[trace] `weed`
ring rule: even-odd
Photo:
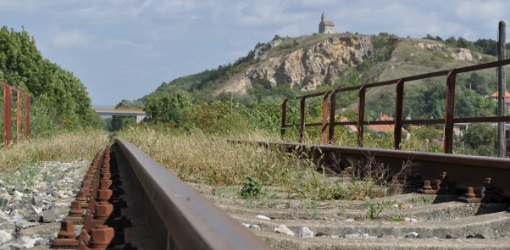
[[[392,216],[390,220],[391,221],[403,221],[406,219],[402,216],[398,216],[396,217]]]
[[[247,180],[243,185],[243,186],[239,192],[239,196],[244,199],[253,198],[255,198],[259,196],[263,193],[261,184],[250,176],[247,176],[246,179]]]
[[[370,219],[372,220],[377,219],[377,218],[382,211],[383,211],[385,207],[382,205],[381,204],[369,203],[368,208],[367,214]]]

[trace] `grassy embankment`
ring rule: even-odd
[[[0,152],[0,171],[4,172],[25,166],[31,165],[41,161],[71,161],[81,159],[87,161],[91,161],[96,153],[104,149],[109,142],[108,134],[104,131],[91,129],[56,134],[53,136],[33,139],[28,142],[24,141],[14,144],[6,148],[2,148]]]
[[[365,178],[362,182],[358,174],[353,174],[341,175],[331,178],[316,171],[317,165],[310,160],[297,158],[293,155],[277,149],[267,149],[251,145],[243,145],[227,143],[226,139],[231,138],[247,140],[282,141],[277,135],[260,132],[247,132],[233,133],[226,135],[214,135],[197,132],[188,133],[181,130],[169,129],[156,129],[145,127],[130,127],[119,132],[118,136],[130,142],[167,168],[184,181],[206,184],[216,186],[239,186],[246,182],[246,177],[251,177],[266,188],[275,187],[282,192],[289,198],[296,198],[318,200],[345,199],[365,199],[365,197],[382,197],[395,192],[390,185],[376,185],[380,180],[388,178],[387,172],[379,164],[371,163],[364,173]]]

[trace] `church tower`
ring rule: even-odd
[[[335,33],[335,26],[333,22],[331,21],[326,20],[325,13],[323,12],[321,17],[321,21],[319,24],[319,33],[322,34],[331,34]]]

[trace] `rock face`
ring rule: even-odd
[[[473,58],[470,50],[465,48],[459,48],[458,52],[456,53],[457,54],[453,53],[450,55],[455,58],[457,60],[466,60],[471,61]]]
[[[267,52],[272,49],[276,47],[281,44],[282,40],[280,39],[278,39],[262,45],[254,49],[255,50],[248,55],[248,56],[254,59],[255,59],[260,56],[262,60],[266,58],[268,54]]]
[[[293,88],[298,87],[304,90],[312,90],[321,85],[330,84],[339,77],[343,67],[353,67],[359,65],[365,59],[371,56],[373,52],[372,42],[369,36],[336,36],[311,45],[305,46],[296,50],[272,57],[248,68],[242,75],[231,80],[230,82],[216,92],[232,92],[240,94],[244,94],[248,88],[258,85],[262,85],[269,88],[279,85],[287,85]],[[267,50],[261,53],[267,53]],[[260,51],[255,53],[260,54]]]

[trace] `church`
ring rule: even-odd
[[[335,33],[335,26],[333,22],[326,19],[324,11],[322,14],[321,21],[319,24],[319,34],[331,34]]]

